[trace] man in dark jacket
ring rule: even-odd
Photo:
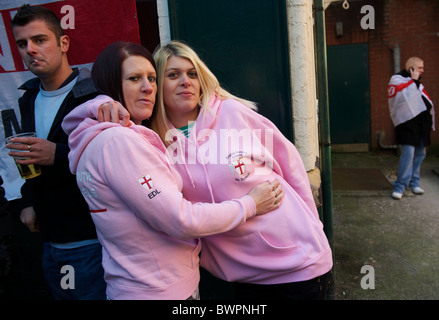
[[[3,180],[0,175],[0,300],[4,292],[5,282],[8,275],[11,269],[12,263],[13,239],[13,231],[12,220],[10,214],[8,210],[8,201],[5,196],[5,192],[3,186]]]
[[[68,163],[68,137],[61,128],[62,120],[74,107],[98,95],[87,70],[72,69],[68,63],[67,54],[70,42],[60,25],[59,20],[53,12],[43,7],[23,5],[12,20],[12,30],[21,55],[26,65],[37,77],[26,82],[19,88],[26,91],[19,100],[19,104],[22,120],[22,131],[37,132],[37,138],[19,138],[15,141],[23,144],[23,148],[30,151],[28,160],[17,160],[23,164],[35,163],[40,164],[42,172],[40,176],[26,181],[22,189],[22,199],[23,207],[20,217],[22,221],[32,231],[40,231],[44,242],[43,255],[43,270],[50,289],[56,299],[105,299],[105,282],[103,277],[101,245],[97,239],[96,231],[86,203],[77,186],[75,176],[70,173]],[[11,157],[20,155],[10,151]]]
[[[424,71],[424,63],[419,57],[410,57],[406,63],[406,68],[399,73],[392,76],[388,88],[390,113],[395,129],[397,143],[401,145],[401,153],[398,170],[398,176],[393,185],[393,190],[392,197],[398,200],[402,198],[404,192],[408,187],[414,194],[422,194],[425,192],[419,185],[421,164],[426,155],[426,146],[430,145],[430,135],[433,128],[434,131],[434,110],[433,103],[419,79]]]

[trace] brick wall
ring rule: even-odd
[[[422,82],[436,106],[436,121],[438,129],[432,135],[432,142],[435,146],[439,146],[439,28],[439,0],[366,0],[348,1],[350,5],[348,10],[343,9],[340,2],[331,4],[325,12],[326,20],[326,27],[327,45],[340,45],[345,44],[368,43],[369,47],[371,128],[371,135],[372,149],[378,149],[376,134],[379,130],[385,132],[385,137],[382,141],[384,145],[391,145],[396,143],[393,125],[390,118],[387,101],[387,84],[394,71],[393,48],[397,43],[400,49],[401,68],[404,68],[405,62],[410,56],[418,56],[424,60],[425,72],[422,77]],[[362,18],[361,9],[364,5],[372,5],[375,10],[375,29],[362,30],[360,23]],[[339,21],[343,22],[344,36],[335,36],[335,24]]]

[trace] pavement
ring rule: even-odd
[[[391,184],[395,178],[399,159],[394,149],[365,153],[332,153],[333,181],[333,220],[334,282],[331,298],[335,300],[404,300],[439,299],[439,204],[439,155],[428,155],[422,166],[421,177],[421,186],[425,191],[424,195],[415,195],[408,191],[400,201],[391,198]],[[11,273],[7,281],[5,293],[0,298],[18,300],[52,299],[41,272],[41,239],[39,234],[31,233],[23,226],[16,215],[14,215],[15,243],[15,262]],[[204,284],[210,287],[217,285],[208,282]],[[219,296],[223,299],[228,296]]]
[[[395,180],[399,158],[394,150],[387,150],[376,153],[332,153],[333,181],[333,222],[334,234],[333,247],[335,259],[334,276],[334,300],[439,300],[439,155],[428,155],[421,168],[421,186],[426,192],[422,195],[415,195],[407,190],[401,200],[394,200],[391,196],[392,191],[391,184]],[[358,179],[358,175],[350,180],[357,180],[357,185],[348,190],[344,181],[350,178],[336,172],[342,168],[347,172],[350,168],[365,169],[371,178]],[[382,173],[381,177],[374,175],[370,168]],[[387,189],[382,180],[387,180],[388,184]],[[374,183],[375,187],[369,185]]]

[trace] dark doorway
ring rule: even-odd
[[[158,24],[157,6],[155,0],[136,0],[139,30],[141,44],[145,47],[152,53],[159,44],[160,42]]]
[[[332,145],[363,145],[368,150],[371,138],[370,131],[371,124],[370,107],[369,68],[368,44],[355,44],[351,45],[328,46],[327,50],[328,64],[328,79],[329,101],[331,140]]]
[[[187,0],[169,0],[169,7],[172,39],[184,41],[195,49],[225,88],[232,93],[243,98],[256,102],[259,108],[259,112],[271,120],[288,139],[293,140],[290,76],[286,10],[286,1],[258,0],[245,0],[237,1],[233,0],[211,1]]]

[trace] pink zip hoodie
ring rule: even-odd
[[[199,280],[199,254],[201,247],[198,238],[229,230],[244,223],[248,218],[255,216],[255,204],[252,198],[246,195],[220,204],[191,203],[183,198],[181,191],[182,185],[181,177],[169,163],[164,146],[157,134],[147,128],[132,124],[128,128],[114,123],[99,123],[91,118],[99,105],[112,99],[104,96],[98,97],[75,108],[64,120],[62,127],[69,136],[69,145],[71,149],[69,154],[70,168],[77,178],[78,185],[89,206],[103,250],[103,264],[107,286],[107,295],[112,299],[186,299],[196,290]]]
[[[219,202],[229,199],[240,197],[258,183],[277,178],[281,181],[285,195],[279,209],[257,217],[242,225],[228,232],[202,238],[201,266],[217,277],[227,281],[231,281],[260,284],[270,284],[294,282],[308,280],[324,274],[332,268],[332,253],[314,202],[308,177],[300,156],[293,144],[266,118],[235,100],[221,100],[214,97],[209,102],[210,111],[201,111],[188,138],[177,131],[173,130],[177,140],[167,148],[176,167],[183,179],[183,193],[185,198],[193,202]]]

